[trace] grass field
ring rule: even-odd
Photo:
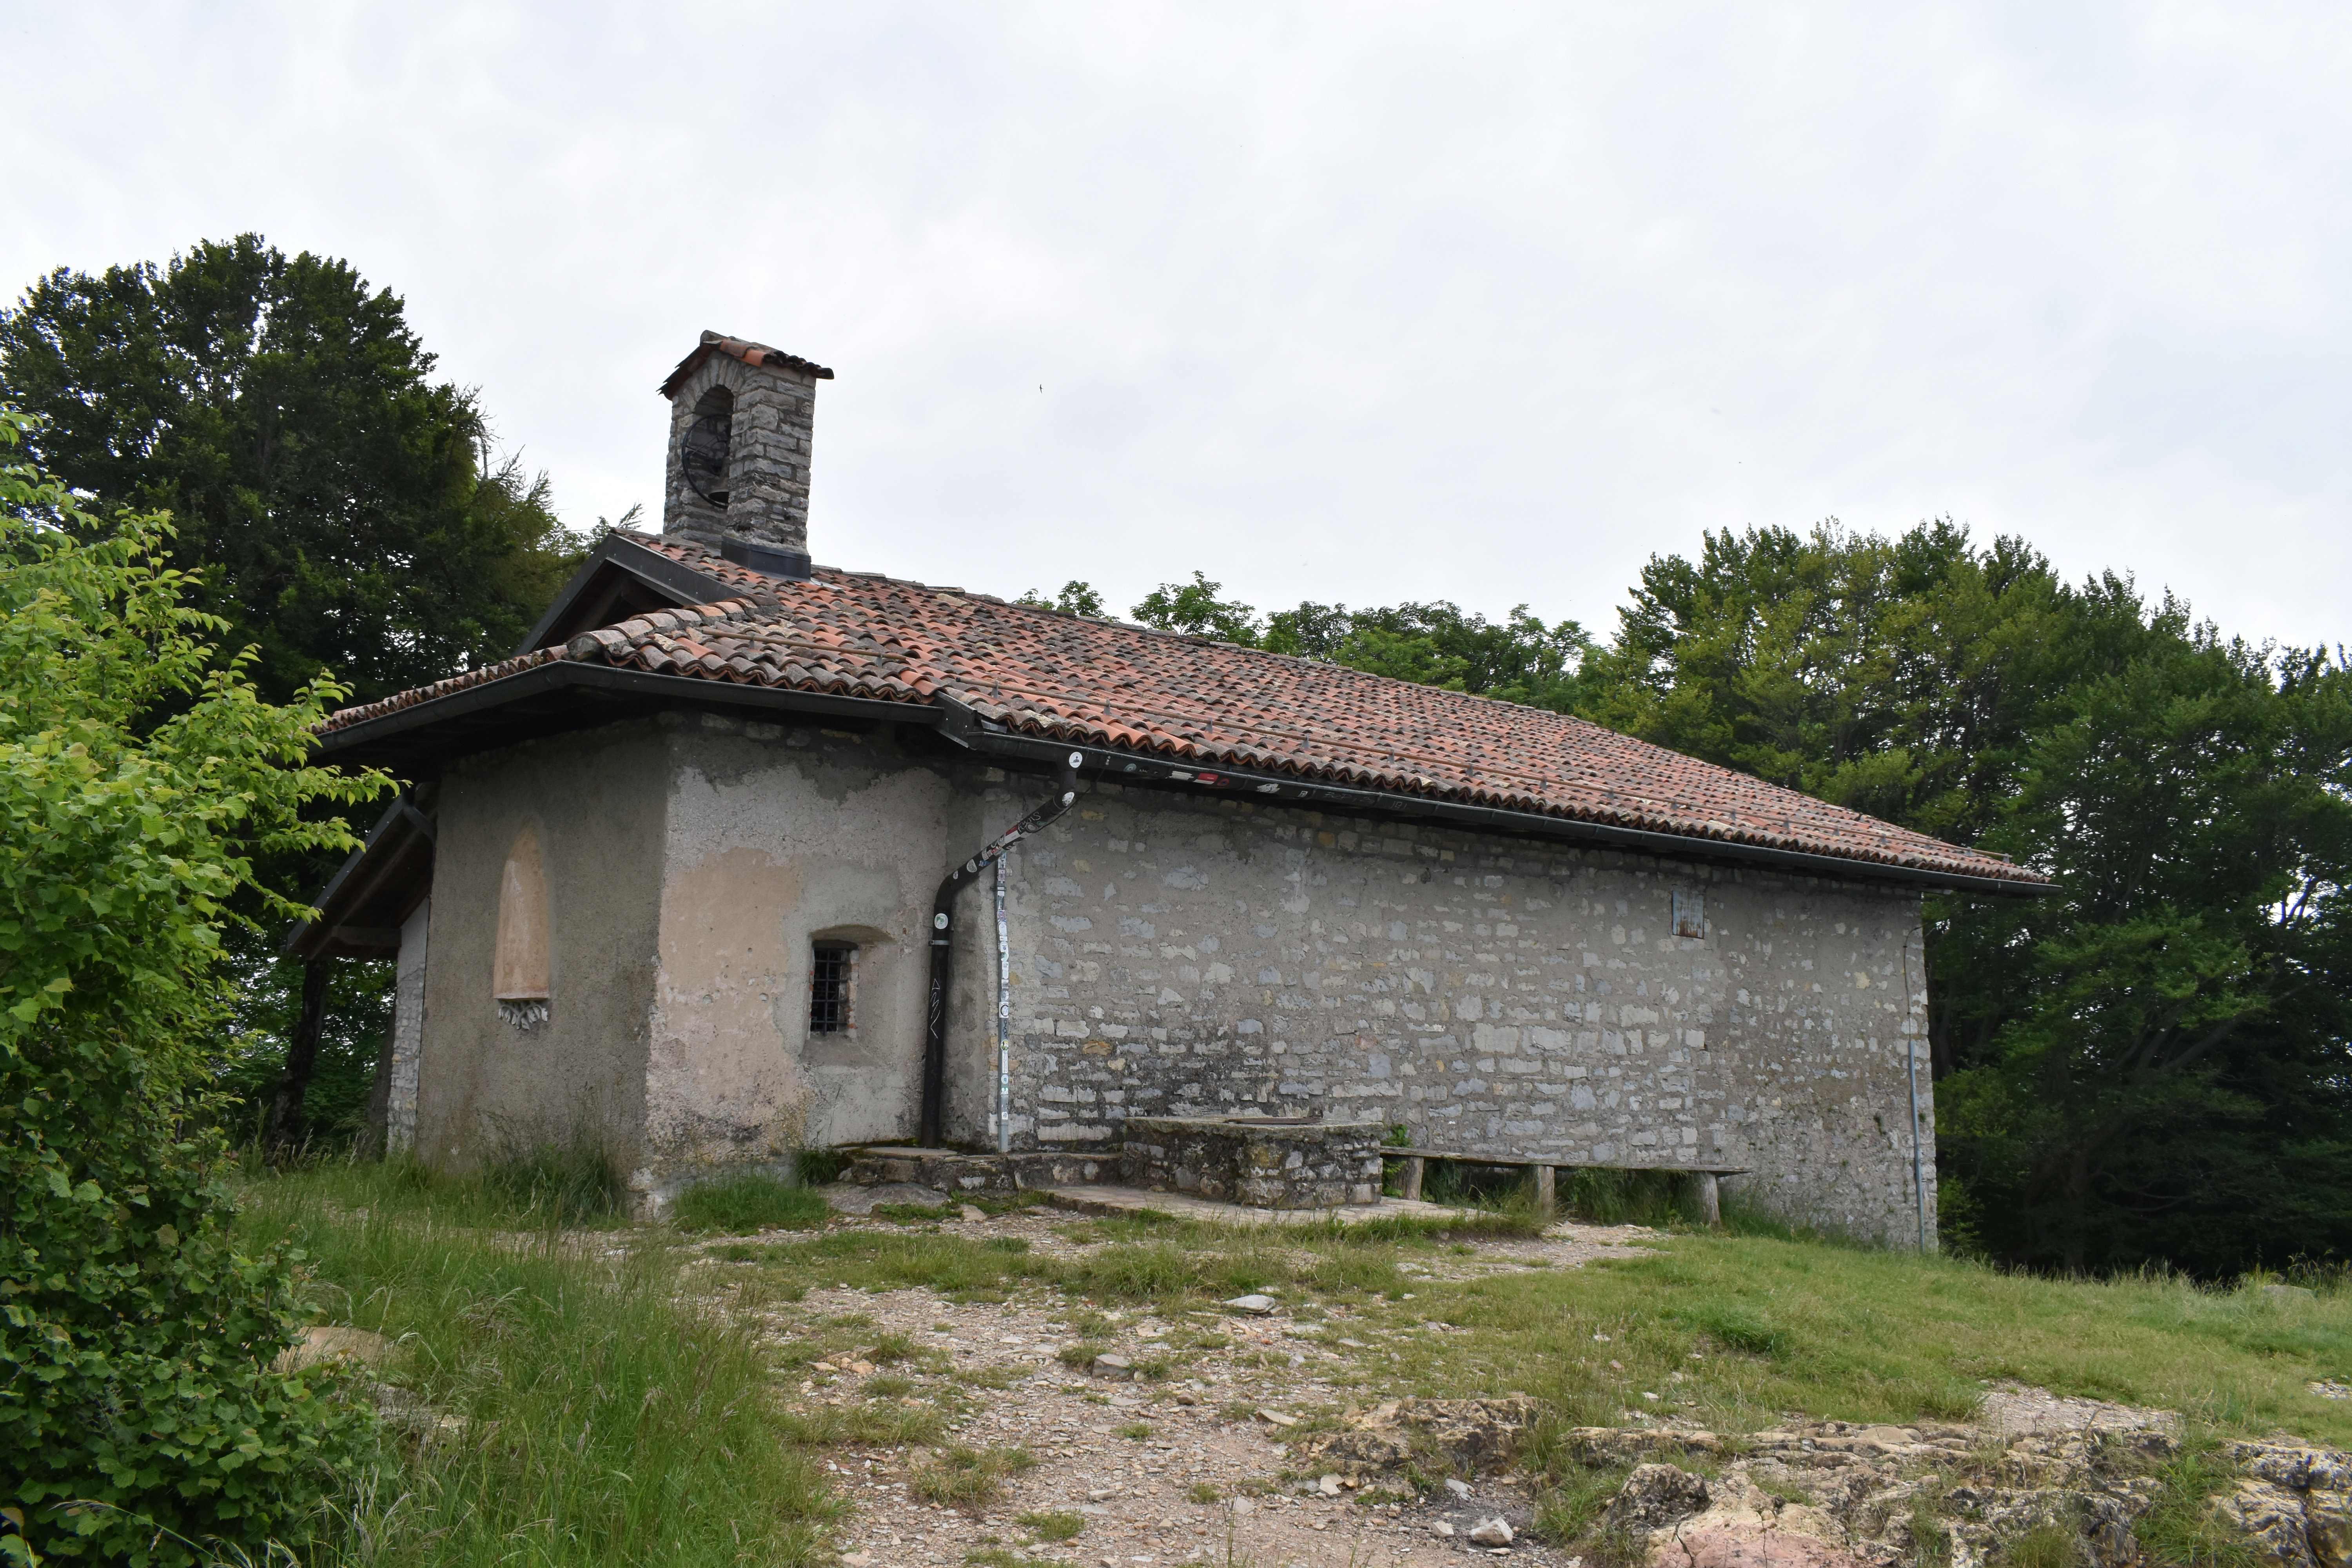
[[[771,1405],[769,1358],[750,1336],[679,1305],[679,1252],[666,1235],[614,1229],[516,1228],[550,1216],[549,1208],[475,1184],[433,1184],[363,1165],[261,1180],[247,1186],[239,1226],[257,1243],[283,1238],[301,1248],[309,1293],[325,1319],[378,1331],[400,1342],[399,1359],[382,1374],[466,1426],[425,1437],[392,1432],[376,1474],[354,1479],[342,1541],[348,1561],[386,1564],[800,1563],[826,1561],[818,1528],[837,1509],[803,1447],[790,1440]]]
[[[1248,1290],[1278,1291],[1292,1326],[1352,1345],[1334,1382],[1350,1403],[1402,1394],[1531,1393],[1563,1424],[1612,1425],[1672,1415],[1735,1434],[1797,1415],[1872,1421],[1964,1417],[1993,1380],[2181,1411],[2199,1438],[2284,1429],[2352,1446],[2352,1405],[2310,1394],[2314,1379],[2352,1380],[2352,1293],[2324,1279],[2307,1295],[2158,1278],[2064,1282],[1776,1235],[1673,1232],[1636,1256],[1470,1277],[1483,1240],[1524,1238],[1524,1216],[1473,1215],[1462,1228],[1396,1224],[1237,1231],[1147,1217],[1058,1222],[1073,1249],[1045,1257],[1014,1237],[972,1237],[913,1210],[879,1227],[780,1230],[707,1246],[673,1227],[557,1225],[587,1213],[573,1186],[432,1183],[378,1167],[334,1167],[252,1183],[242,1223],[251,1237],[295,1241],[320,1314],[402,1340],[404,1359],[387,1375],[467,1424],[458,1437],[398,1441],[351,1501],[350,1556],[387,1563],[820,1563],[839,1501],[824,1487],[819,1452],[853,1443],[947,1444],[956,1417],[984,1394],[848,1318],[765,1343],[741,1325],[817,1288],[928,1289],[957,1300],[1050,1298],[1078,1343],[1144,1309],[1196,1326],[1145,1379],[1225,1343],[1196,1312]],[[808,1363],[846,1349],[877,1367],[863,1404],[800,1405],[784,1390]],[[941,1496],[977,1495],[1012,1458],[947,1448],[926,1473]],[[739,1191],[698,1218],[706,1226],[741,1214],[807,1226],[805,1205]],[[1307,1432],[1338,1418],[1337,1405],[1301,1411]]]

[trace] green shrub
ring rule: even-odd
[[[326,1373],[280,1376],[271,1363],[300,1331],[286,1250],[242,1254],[229,1237],[225,1146],[205,1087],[231,995],[221,933],[234,901],[279,919],[294,911],[255,881],[253,859],[351,847],[341,821],[306,807],[366,798],[380,786],[305,766],[310,731],[341,690],[315,682],[284,708],[261,703],[245,682],[246,658],[222,663],[198,635],[221,624],[178,605],[184,579],[161,565],[169,531],[153,517],[100,521],[26,466],[0,464],[0,1558],[178,1564],[311,1539],[338,1468],[357,1469],[374,1447],[373,1412],[331,1396]],[[0,408],[0,450],[16,446],[26,421]]]
[[[822,1194],[810,1187],[789,1184],[765,1173],[746,1173],[702,1183],[681,1193],[674,1207],[674,1219],[681,1228],[738,1234],[775,1227],[807,1229],[821,1227],[827,1220],[827,1205]]]

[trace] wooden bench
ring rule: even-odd
[[[1462,1163],[1526,1167],[1532,1172],[1536,1203],[1547,1214],[1556,1209],[1556,1172],[1559,1169],[1598,1168],[1631,1171],[1663,1171],[1696,1177],[1702,1216],[1709,1227],[1721,1227],[1719,1183],[1722,1178],[1748,1173],[1750,1168],[1669,1164],[1609,1166],[1605,1167],[1567,1166],[1541,1158],[1463,1152],[1385,1145],[1381,1152],[1384,1158],[1398,1159],[1403,1163],[1403,1197],[1416,1201],[1421,1198],[1426,1163],[1433,1160]]]

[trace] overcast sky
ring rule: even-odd
[[[2352,467],[2347,460],[2352,26],[2334,5],[1594,6],[772,5],[257,6],[0,2],[0,47],[11,60],[0,290],[60,264],[94,269],[243,230],[347,259],[406,299],[411,321],[582,526],[658,498],[666,412],[653,389],[705,326],[763,341],[835,368],[817,406],[811,544],[818,561],[1005,594],[1089,578],[1118,607],[1197,566],[1258,605],[1444,597],[1494,614],[1518,603],[1602,630],[1648,554],[1695,550],[1705,529],[1819,521],[1894,531],[1933,514],[2031,539],[2072,576],[2111,565],[2182,593],[2231,630],[2305,643],[2352,636]]]

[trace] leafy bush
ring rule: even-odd
[[[680,1194],[673,1210],[676,1222],[681,1228],[741,1234],[772,1227],[814,1229],[824,1225],[828,1210],[824,1195],[809,1187],[790,1185],[770,1175],[749,1173],[697,1184]]]
[[[345,826],[304,807],[365,798],[380,784],[304,766],[310,732],[339,689],[317,680],[284,708],[261,703],[246,681],[247,659],[218,661],[203,637],[222,623],[180,606],[185,579],[161,565],[169,529],[154,517],[100,521],[28,465],[0,464],[0,1453],[9,1456],[0,1557],[172,1564],[309,1535],[336,1466],[359,1463],[373,1441],[373,1414],[332,1397],[324,1373],[281,1376],[271,1363],[299,1333],[287,1251],[241,1256],[228,1236],[224,1138],[208,1113],[206,1047],[229,1009],[221,931],[238,910],[285,916],[293,907],[255,885],[253,858],[349,847]],[[0,408],[0,447],[14,447],[28,421]]]

